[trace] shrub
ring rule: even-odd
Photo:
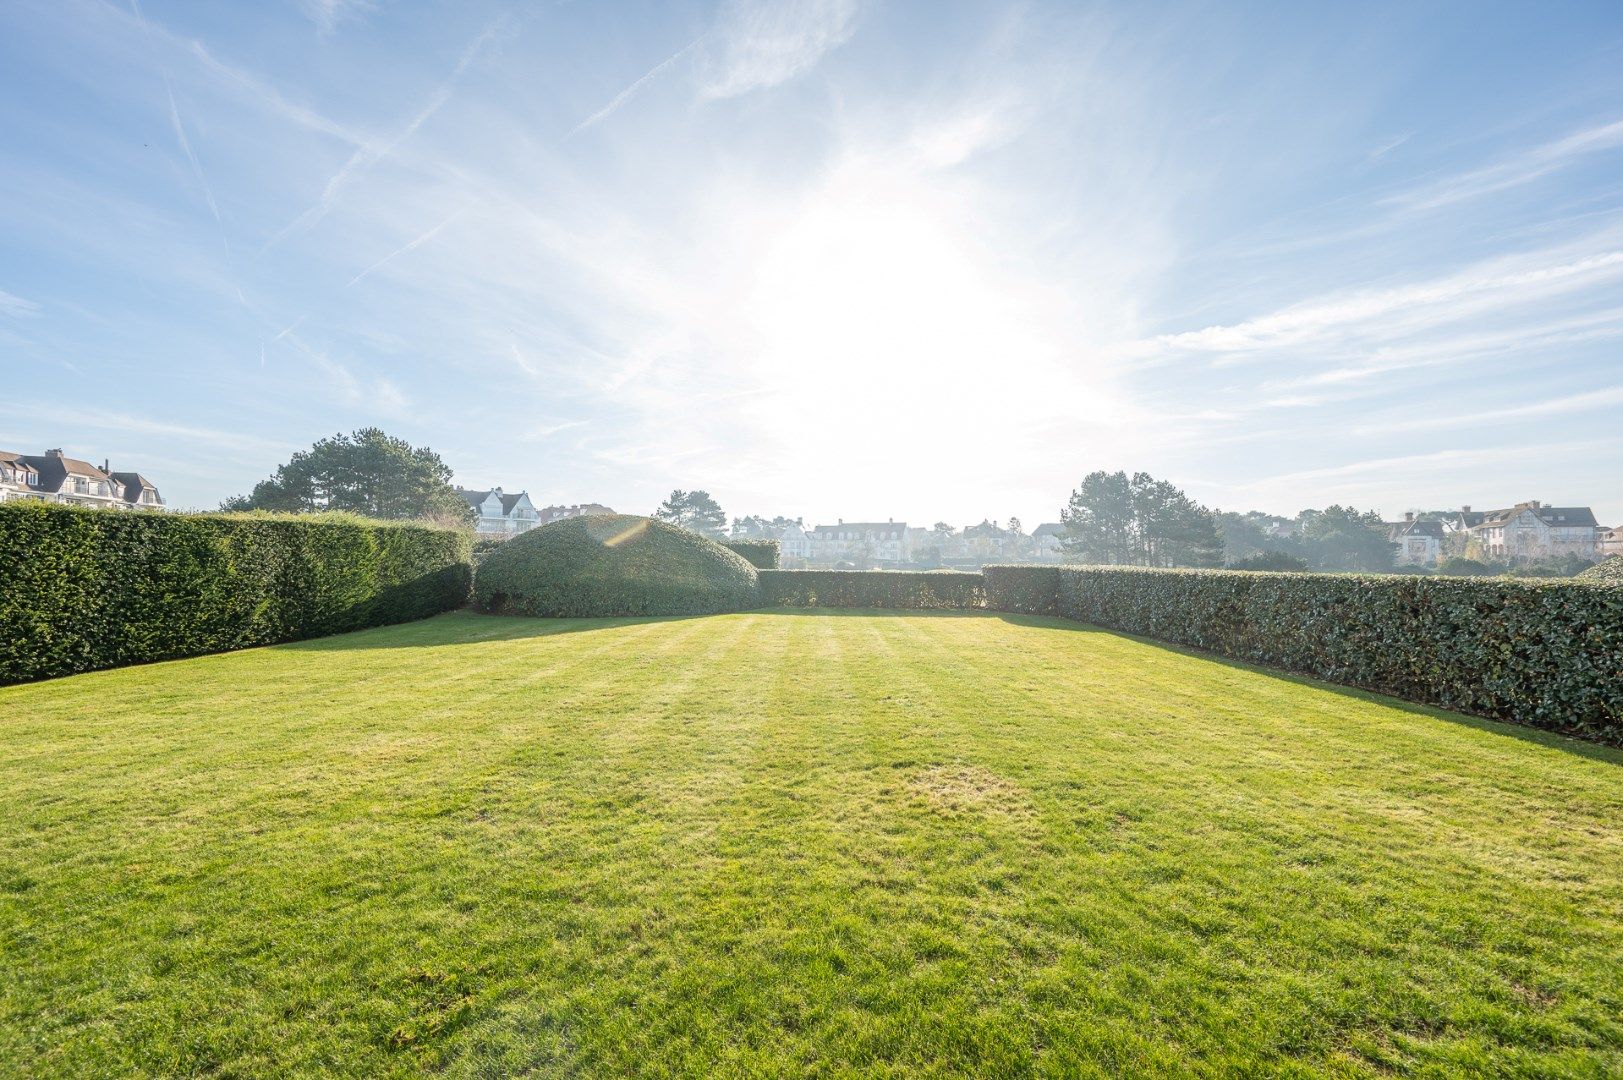
[[[978,573],[947,573],[904,571],[768,570],[760,572],[761,606],[920,610],[970,609],[985,606],[984,577]]]
[[[597,515],[564,519],[520,534],[505,542],[479,565],[475,580],[475,600],[479,609],[492,613],[561,617],[586,617],[708,614],[741,610],[755,606],[757,572],[742,556],[701,535],[666,523],[628,515]]]
[[[1276,551],[1267,551],[1258,553],[1231,563],[1227,569],[1236,570],[1276,572],[1306,572],[1310,565],[1304,560],[1284,552]]]
[[[1602,584],[1623,585],[1623,555],[1613,555],[1595,564],[1577,575],[1578,580]]]
[[[1058,613],[1088,623],[1204,649],[1244,661],[1266,664],[1423,703],[1623,744],[1623,589],[1594,584],[1434,577],[1288,574],[1083,567],[1059,571]]]
[[[1445,558],[1438,563],[1437,572],[1442,575],[1461,577],[1491,576],[1497,572],[1496,568],[1487,563],[1466,557],[1456,555]]]
[[[349,515],[305,515],[134,513],[19,501],[0,505],[0,548],[10,553],[0,600],[0,684],[327,635],[425,617],[464,604],[470,587],[469,540],[464,532],[419,525],[373,521]]]
[[[1056,615],[1060,568],[1055,566],[1010,565],[991,565],[984,568],[986,606],[994,610],[1039,615]]]
[[[777,569],[780,562],[780,542],[775,539],[736,539],[722,541],[723,546],[737,553],[757,569]]]
[[[496,534],[494,535],[476,535],[472,541],[472,560],[475,567],[482,563],[486,557],[498,549],[504,543],[511,538],[511,534]]]

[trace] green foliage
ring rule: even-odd
[[[498,549],[515,534],[474,535],[472,542],[472,560],[475,567],[481,564],[485,558]]]
[[[231,498],[221,505],[224,510],[321,511],[348,511],[374,518],[395,519],[429,519],[455,523],[466,519],[470,512],[465,500],[450,486],[452,471],[428,446],[417,448],[376,428],[364,428],[349,435],[339,434],[316,442],[309,451],[298,452],[270,478],[256,485],[251,495]]]
[[[1447,576],[1466,577],[1491,576],[1497,572],[1495,567],[1485,562],[1456,555],[1447,557],[1440,561],[1436,568],[1436,573]]]
[[[84,509],[29,501],[0,504],[0,549],[13,553],[0,596],[0,683],[12,683],[128,664],[162,660],[332,634],[424,617],[465,603],[470,585],[468,535],[443,528],[374,522],[347,515],[225,515],[132,513]]]
[[[757,569],[777,569],[780,561],[780,542],[775,539],[732,539],[721,541],[723,546],[737,553]]]
[[[980,608],[985,604],[984,580],[982,574],[900,571],[766,570],[760,572],[760,594],[762,607],[841,608],[896,610],[936,610]]]
[[[1234,570],[1280,572],[1305,572],[1310,568],[1305,560],[1281,551],[1262,551],[1230,563],[1228,568]]]
[[[721,507],[707,491],[699,490],[689,492],[677,489],[655,510],[654,519],[691,531],[718,541],[724,537],[727,524],[727,516]]]
[[[1397,546],[1388,539],[1388,528],[1377,513],[1359,512],[1354,508],[1333,505],[1322,511],[1304,511],[1301,517],[1301,542],[1308,560],[1314,568],[1327,571],[1379,572],[1393,569]]]
[[[1579,580],[1602,584],[1623,585],[1623,556],[1613,555],[1595,564],[1576,576]]]
[[[988,565],[982,571],[985,581],[986,606],[992,610],[1037,615],[1056,615],[1059,583],[1059,568],[1054,566],[1011,565]]]
[[[1058,613],[1070,618],[1443,707],[1623,744],[1623,590],[1583,583],[1544,583],[1435,577],[1249,573],[1225,571],[1161,571],[1130,568],[1068,567],[1059,569]]]
[[[742,517],[734,518],[730,534],[734,539],[771,538],[778,536],[785,528],[803,528],[803,518],[790,519],[781,515],[769,519],[760,515],[749,515]]]
[[[1145,566],[1216,566],[1222,563],[1223,544],[1214,515],[1171,484],[1141,472],[1131,475],[1098,471],[1087,475],[1061,514],[1067,530],[1062,542],[1069,557],[1079,562]]]
[[[490,613],[558,617],[693,615],[743,610],[755,605],[757,571],[742,556],[703,536],[660,521],[628,515],[597,515],[565,519],[515,536],[485,558],[478,568],[474,589],[477,607]]]

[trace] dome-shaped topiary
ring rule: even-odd
[[[647,518],[625,515],[594,515],[557,521],[514,537],[489,554],[478,566],[474,587],[476,607],[489,613],[560,617],[593,617],[638,615],[691,615],[738,611],[757,603],[757,572],[744,558],[699,534]]]

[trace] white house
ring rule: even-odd
[[[26,498],[84,506],[129,509],[160,509],[165,504],[156,487],[138,472],[111,472],[108,463],[98,468],[89,462],[66,457],[60,448],[48,450],[44,455],[28,455],[0,450],[0,501]]]
[[[1067,529],[1060,523],[1041,523],[1032,532],[1033,554],[1037,560],[1047,562],[1059,562],[1063,560],[1063,552],[1062,541]]]
[[[1442,555],[1444,539],[1444,523],[1437,520],[1416,520],[1415,514],[1406,512],[1404,521],[1388,523],[1388,539],[1397,546],[1395,561],[1401,565],[1431,565],[1436,563]]]
[[[830,564],[842,561],[871,562],[896,566],[911,560],[911,544],[906,523],[846,522],[842,519],[834,526],[818,525],[809,532],[809,559],[814,562]]]
[[[487,490],[468,490],[457,488],[458,492],[468,503],[475,515],[475,532],[480,535],[501,535],[521,533],[540,524],[540,516],[525,492],[509,495],[499,487]]]
[[[1493,511],[1483,515],[1479,522],[1468,526],[1471,540],[1490,558],[1517,561],[1533,561],[1572,554],[1595,560],[1600,554],[1600,531],[1590,507],[1548,507],[1537,501],[1528,501],[1504,510]]]
[[[552,505],[540,510],[539,524],[547,524],[555,521],[578,516],[601,515],[613,514],[614,510],[601,504],[578,504],[569,506],[557,505]]]
[[[1600,529],[1597,534],[1598,554],[1603,558],[1615,555],[1623,555],[1623,526],[1618,526],[1607,529]]]
[[[787,564],[788,560],[799,562],[809,560],[812,553],[812,540],[804,529],[798,525],[790,525],[778,531],[780,558]]]

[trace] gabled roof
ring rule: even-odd
[[[118,482],[102,470],[87,462],[62,456],[58,451],[44,455],[21,455],[23,461],[36,469],[41,479],[40,487],[47,492],[58,492],[70,475],[105,482],[114,488],[114,495],[118,494]]]
[[[122,496],[125,502],[134,504],[140,502],[143,491],[150,491],[157,495],[157,488],[146,478],[139,473],[131,472],[114,472],[110,474],[122,487]]]
[[[1442,522],[1435,520],[1410,520],[1398,522],[1389,523],[1389,539],[1398,540],[1407,537],[1427,537],[1441,540],[1444,532]]]
[[[1049,536],[1061,537],[1066,533],[1066,527],[1061,523],[1043,523],[1036,527],[1031,535],[1035,538],[1041,538]]]
[[[510,514],[521,499],[527,500],[527,493],[522,492],[513,494],[502,494],[501,501],[504,515]]]
[[[1470,527],[1486,526],[1490,527],[1501,526],[1524,511],[1531,513],[1547,526],[1563,528],[1599,527],[1590,507],[1567,507],[1533,506],[1529,502],[1509,508],[1491,511],[1481,516],[1481,520]]]
[[[463,497],[471,507],[477,508],[487,500],[493,491],[489,489],[483,490],[470,490],[457,488],[457,493]]]
[[[888,531],[892,530],[905,531],[908,527],[905,522],[847,522],[834,525],[818,525],[810,532],[817,533],[847,531]]]

